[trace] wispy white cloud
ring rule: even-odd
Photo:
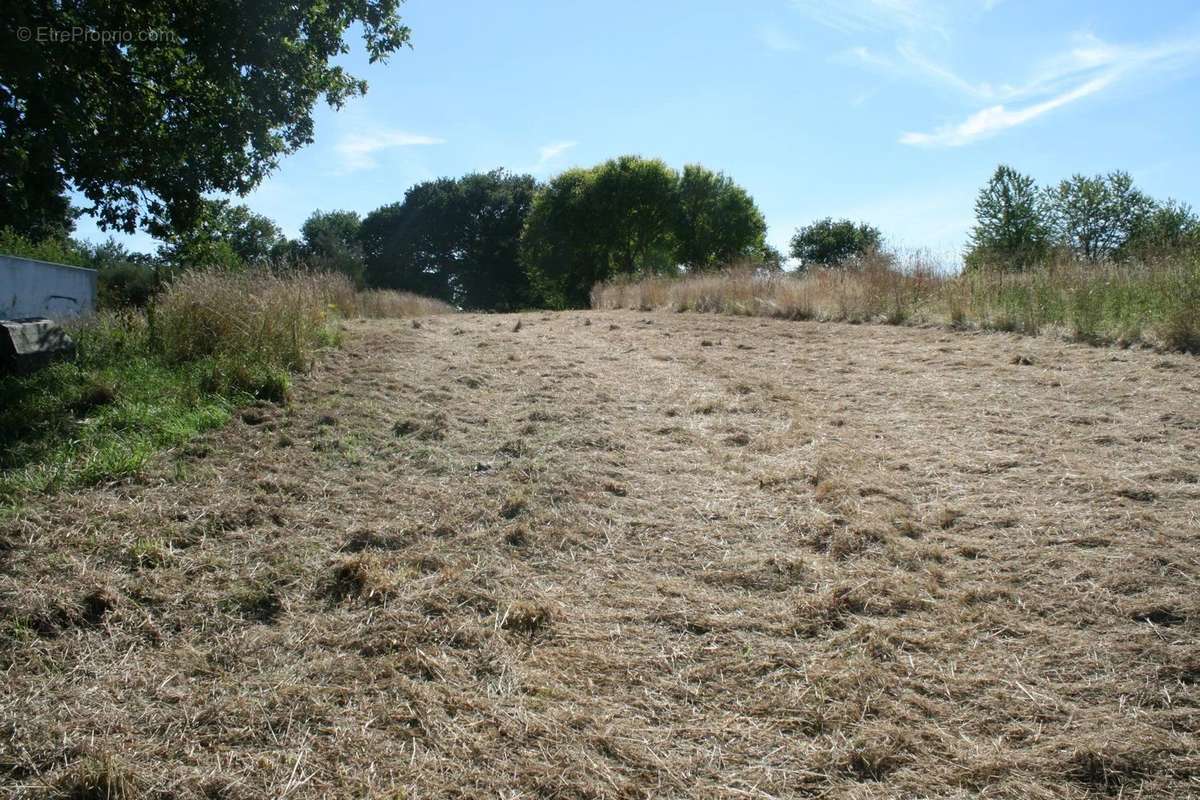
[[[961,76],[948,67],[928,57],[912,41],[902,41],[896,44],[894,52],[887,52],[861,45],[849,48],[836,55],[836,60],[857,64],[889,78],[907,78],[949,87],[955,91],[979,99],[995,99],[998,91],[988,83],[975,83]]]
[[[539,148],[539,158],[535,165],[529,168],[529,172],[536,175],[541,174],[554,165],[560,156],[576,146],[578,142],[569,140],[565,140],[546,144]]]
[[[950,68],[928,57],[911,41],[904,41],[897,44],[897,52],[904,64],[921,76],[973,97],[987,99],[995,98],[997,91],[991,84],[984,82],[973,82],[961,76]]]
[[[944,126],[931,133],[906,132],[900,138],[900,143],[919,146],[961,146],[1028,122],[1050,111],[1098,92],[1113,82],[1115,76],[1102,76],[1045,101],[1017,109],[1009,109],[1003,104],[986,108],[971,115],[961,123]]]
[[[894,59],[873,49],[860,45],[848,49],[838,55],[838,59],[851,61],[882,71],[890,72],[896,70],[896,63]]]
[[[946,11],[941,4],[932,0],[792,0],[792,6],[817,23],[841,32],[850,34],[883,31],[922,31],[948,36]]]
[[[376,154],[383,150],[400,147],[443,144],[444,139],[396,130],[376,130],[368,132],[357,132],[344,135],[333,147],[341,159],[340,168],[341,172],[350,172],[374,168],[378,165]]]
[[[790,52],[799,51],[803,48],[798,40],[785,31],[775,26],[766,25],[760,27],[758,31],[759,39],[767,49],[780,52]]]
[[[924,74],[975,99],[1006,101],[976,111],[959,123],[945,125],[930,133],[908,132],[899,137],[902,144],[931,147],[962,146],[1031,121],[1049,112],[1095,94],[1119,81],[1141,74],[1182,68],[1193,64],[1200,55],[1200,38],[1165,42],[1148,45],[1115,45],[1107,43],[1090,34],[1075,36],[1072,46],[1065,51],[1041,62],[1024,84],[996,86],[967,81],[949,69],[923,57],[915,48],[901,46],[898,50],[905,61]],[[1017,108],[1009,108],[1006,103],[1044,98]]]
[[[854,107],[860,107],[879,93],[877,89],[870,89],[864,91],[858,92],[852,95],[849,100],[849,104]]]

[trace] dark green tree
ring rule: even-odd
[[[1000,165],[978,196],[975,205],[976,223],[970,234],[966,263],[968,269],[983,267],[1018,270],[1028,269],[1046,257],[1051,247],[1052,235],[1049,213],[1043,196],[1032,177],[1024,175],[1006,165]]]
[[[594,205],[591,187],[594,181],[594,170],[574,168],[561,173],[540,189],[534,199],[521,239],[521,259],[538,302],[549,307],[582,307],[587,304],[592,286],[599,281],[609,277],[610,262],[597,236],[589,227],[594,220]]]
[[[439,297],[467,308],[509,310],[529,306],[531,299],[528,280],[518,258],[521,232],[533,198],[535,183],[533,177],[496,170],[485,173],[474,173],[458,179],[445,178],[416,185],[407,192],[403,203],[386,206],[371,213],[363,222],[360,236],[366,260],[368,281],[370,285],[414,291]]]
[[[35,241],[66,238],[74,228],[77,209],[73,209],[67,197],[67,186],[62,174],[54,167],[53,156],[44,143],[26,138],[10,137],[5,121],[4,106],[7,89],[0,78],[0,223],[14,233]]]
[[[328,211],[318,211],[312,213],[301,226],[301,235],[304,247],[310,252],[316,254],[331,254],[358,243],[361,219],[357,212],[344,210]]]
[[[758,262],[761,269],[770,272],[778,272],[782,271],[784,258],[783,254],[776,248],[769,244],[764,244]]]
[[[449,301],[453,300],[453,262],[456,227],[452,215],[457,182],[449,177],[414,185],[406,192],[404,201],[384,206],[369,213],[361,223],[360,238],[365,264],[366,281],[368,286],[409,291]]]
[[[678,175],[661,160],[626,155],[589,169],[570,169],[554,179],[536,195],[522,239],[522,259],[539,300],[552,307],[582,307],[588,304],[592,286],[615,275],[674,271],[678,263],[677,235],[679,226]]]
[[[660,272],[673,270],[677,264],[678,174],[661,160],[625,155],[605,162],[594,168],[590,188],[589,206],[596,215],[592,227],[608,263],[608,269],[613,273]]]
[[[533,300],[528,278],[520,261],[520,238],[526,218],[532,205],[536,182],[532,176],[512,174],[499,169],[489,172],[466,175],[457,182],[458,208],[461,230],[454,280],[456,302],[464,308],[500,310],[514,310],[530,306]]]
[[[740,259],[762,258],[764,254],[766,226],[764,218],[749,194],[725,175],[694,164],[684,166],[679,179],[678,195],[679,219],[676,233],[678,244],[677,259],[690,270],[695,271],[729,264]]]
[[[800,269],[807,269],[813,265],[834,266],[847,264],[878,248],[881,241],[881,234],[878,229],[866,223],[855,223],[850,220],[835,221],[830,218],[825,218],[797,230],[791,240],[791,255],[798,260]]]
[[[159,251],[160,258],[169,265],[181,267],[205,267],[212,266],[230,268],[267,263],[284,239],[282,233],[272,220],[251,210],[243,205],[235,205],[225,200],[203,200],[199,217],[189,229],[168,235]]]
[[[68,189],[80,191],[103,227],[132,231],[143,225],[160,238],[193,227],[203,212],[206,193],[248,193],[283,157],[313,140],[312,107],[321,97],[335,107],[366,90],[366,84],[330,61],[349,50],[343,35],[352,25],[360,26],[370,61],[382,60],[408,42],[410,32],[398,18],[399,0],[212,0],[198,4],[156,0],[44,2],[40,0],[12,0],[0,19],[0,221],[34,235],[69,222]],[[47,31],[74,32],[130,31],[131,39],[49,43],[38,39]]]
[[[313,268],[347,274],[359,287],[364,283],[365,268],[360,236],[361,220],[357,212],[340,210],[331,212],[315,211],[303,224],[301,230],[302,239],[297,254],[293,256]]]

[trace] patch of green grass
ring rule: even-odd
[[[171,548],[169,542],[160,537],[139,537],[129,549],[128,556],[133,567],[140,570],[153,569],[166,563],[171,558]]]
[[[158,451],[184,444],[199,433],[226,424],[235,408],[255,401],[287,402],[293,373],[309,368],[319,349],[338,345],[341,335],[339,316],[356,313],[361,301],[346,275],[303,271],[276,273],[266,270],[199,269],[179,273],[143,310],[108,311],[70,329],[77,347],[74,356],[27,375],[0,374],[0,520],[14,514],[28,495],[117,478],[136,472]],[[374,317],[452,311],[443,303],[396,292],[372,292],[362,300]],[[183,479],[187,471],[176,469],[176,479]]]
[[[215,356],[181,363],[170,362],[155,351],[144,319],[137,315],[118,317],[104,317],[72,332],[77,344],[77,356],[26,375],[0,375],[0,506],[13,506],[21,496],[123,477],[139,471],[156,452],[183,444],[200,433],[226,424],[234,408],[258,398],[284,402],[291,386],[288,371],[272,365]]]

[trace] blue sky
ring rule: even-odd
[[[359,45],[341,62],[371,85],[367,94],[336,111],[318,106],[315,143],[283,160],[278,170],[244,201],[294,235],[312,210],[353,209],[363,213],[403,198],[406,188],[421,180],[502,166],[546,178],[569,166],[592,164],[626,152],[661,157],[675,167],[695,161],[727,173],[751,192],[768,220],[770,241],[783,249],[795,227],[825,216],[858,218],[879,226],[892,244],[955,259],[971,226],[973,197],[997,164],[1005,161],[1047,183],[1069,175],[1127,169],[1147,193],[1200,205],[1200,7],[1193,2],[1019,2],[1015,0],[820,0],[537,2],[530,0],[410,0],[402,7],[414,44],[382,64],[368,65]],[[76,233],[93,240],[104,235],[83,219]],[[140,250],[153,247],[145,235],[130,240]]]

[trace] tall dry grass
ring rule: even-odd
[[[156,300],[151,309],[155,340],[166,357],[181,362],[209,356],[231,356],[270,364],[290,370],[302,369],[309,363],[315,346],[329,342],[332,332],[330,322],[335,317],[408,317],[451,312],[455,309],[443,302],[404,292],[374,290],[358,293],[348,277],[337,273],[256,271],[240,273],[220,270],[196,270],[178,277]]]
[[[1144,344],[1181,351],[1200,352],[1200,256],[1181,254],[1150,263],[1093,265],[1070,261],[1054,261],[1027,272],[980,271],[950,276],[920,255],[903,259],[879,253],[852,268],[816,269],[799,275],[738,269],[673,278],[657,276],[600,283],[592,291],[592,308],[691,311],[833,321],[933,324],[1064,336],[1094,343]]]
[[[436,315],[453,312],[457,309],[443,301],[407,292],[388,290],[368,290],[357,294],[354,315],[366,318],[403,318]]]
[[[315,274],[276,275],[266,272],[239,273],[203,270],[187,273],[176,280],[158,297],[151,310],[155,340],[165,356],[180,363],[208,356],[234,356],[275,364],[288,369],[300,369],[308,364],[314,346],[324,337],[331,311],[339,311],[339,304],[353,303],[353,288],[343,277]],[[347,296],[343,291],[347,285],[351,289]]]

